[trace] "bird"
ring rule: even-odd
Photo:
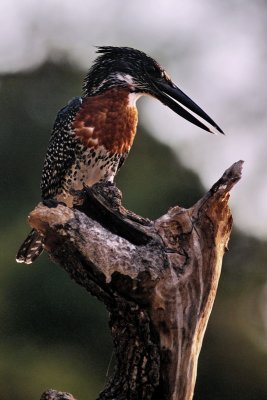
[[[182,117],[200,128],[212,133],[223,133],[222,129],[192,100],[177,87],[163,67],[154,59],[142,51],[130,47],[98,46],[96,51],[97,57],[93,63],[83,81],[81,96],[75,97],[63,108],[57,114],[50,138],[42,172],[41,183],[41,198],[44,203],[50,199],[62,203],[71,208],[74,200],[73,192],[101,181],[108,181],[113,182],[115,176],[123,164],[133,144],[137,128],[138,116],[136,105],[137,100],[144,95],[153,97]],[[44,245],[44,237],[33,228],[21,246],[15,260],[20,263],[30,264],[42,253]]]

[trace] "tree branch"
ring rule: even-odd
[[[117,364],[113,375],[105,390],[99,395],[99,400],[110,399],[123,400],[190,400],[193,396],[197,370],[197,362],[203,338],[215,297],[221,269],[222,258],[227,247],[232,225],[232,217],[228,206],[229,192],[240,179],[243,161],[239,161],[231,166],[205,196],[189,209],[174,207],[154,222],[143,218],[125,209],[121,203],[121,194],[114,185],[107,183],[99,183],[77,194],[77,206],[73,210],[61,205],[50,209],[40,203],[29,217],[30,225],[44,236],[46,249],[53,259],[62,266],[73,279],[106,304],[110,314],[110,326],[113,339]],[[64,399],[73,399],[71,395],[49,390],[43,395],[41,400]]]

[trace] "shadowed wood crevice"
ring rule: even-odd
[[[149,221],[125,209],[121,203],[121,192],[111,183],[99,183],[77,194],[77,206],[70,209],[61,204],[54,208],[39,204],[29,217],[30,225],[44,236],[46,249],[54,261],[60,264],[75,281],[107,305],[110,315],[109,323],[113,340],[116,365],[114,372],[104,391],[99,395],[98,400],[192,400],[197,370],[197,362],[204,335],[217,290],[223,256],[228,244],[232,225],[232,217],[228,206],[229,192],[240,178],[243,162],[239,161],[231,166],[203,197],[193,207],[186,209],[176,206],[155,221]],[[42,400],[73,399],[70,394],[50,390],[43,394]]]
[[[146,244],[153,239],[153,228],[149,235],[149,227],[154,228],[151,220],[144,218],[124,208],[121,203],[122,195],[118,188],[113,184],[109,182],[100,182],[95,184],[92,188],[88,187],[76,195],[77,203],[81,202],[82,205],[76,204],[75,208],[81,211],[91,218],[99,222],[102,226],[107,228],[113,233],[125,238],[134,244],[139,245]]]

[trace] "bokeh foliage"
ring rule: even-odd
[[[0,77],[0,108],[1,130],[0,139],[1,251],[0,290],[0,387],[1,399],[24,400],[36,400],[44,390],[50,387],[71,392],[80,399],[94,399],[105,384],[108,365],[112,355],[112,345],[108,329],[108,316],[104,306],[69,279],[67,275],[44,254],[32,267],[16,264],[14,260],[17,249],[27,232],[26,216],[39,200],[39,183],[43,159],[55,114],[70,98],[80,93],[82,73],[65,64],[57,65],[50,63],[28,73]],[[267,364],[265,331],[263,323],[265,272],[267,257],[266,243],[239,232],[235,231],[230,242],[230,250],[225,257],[218,294],[205,338],[200,358],[195,399],[215,400],[263,400],[267,398]],[[123,190],[125,206],[147,217],[156,218],[174,205],[189,207],[202,195],[203,189],[197,175],[182,166],[172,150],[156,141],[145,128],[140,128],[132,151],[117,179],[118,186]]]

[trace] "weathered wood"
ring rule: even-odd
[[[61,392],[51,389],[50,389],[43,393],[40,400],[75,400],[75,398],[69,393],[65,392]]]
[[[189,209],[174,207],[156,221],[150,221],[134,214],[121,206],[121,194],[114,185],[100,183],[80,193],[77,208],[70,209],[62,205],[50,209],[40,203],[28,218],[31,226],[44,235],[46,249],[53,259],[63,267],[73,279],[106,304],[110,314],[110,324],[117,364],[113,375],[106,388],[99,396],[98,400],[192,400],[197,370],[197,362],[203,338],[216,293],[221,269],[222,259],[228,243],[232,225],[232,217],[228,206],[229,192],[240,178],[243,162],[239,161],[231,166],[205,196]],[[63,399],[72,399],[71,395],[50,390],[43,394],[42,400]]]

